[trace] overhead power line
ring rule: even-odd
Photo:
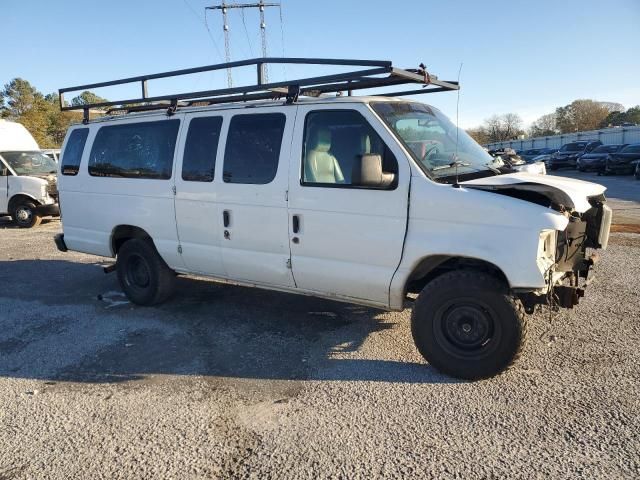
[[[222,4],[205,7],[205,10],[221,10],[223,18],[223,27],[225,42],[225,56],[226,62],[230,62],[231,58],[228,16],[228,9],[241,9],[241,11],[250,8],[258,8],[260,13],[260,22],[262,49],[262,54],[263,58],[267,58],[267,43],[266,34],[265,11],[267,7],[280,7],[280,3],[268,3],[261,0],[256,3],[247,3],[239,4],[222,2]],[[229,87],[233,87],[233,82],[231,69],[227,69],[227,78]],[[263,71],[264,81],[268,83],[268,76],[267,65],[262,65]],[[247,32],[247,39],[249,37]],[[244,23],[244,15],[243,20]]]
[[[204,19],[197,13],[187,0],[183,0],[184,3],[198,20],[200,22],[202,22],[207,31],[209,37],[217,52],[220,59],[224,57],[223,56],[220,50],[206,21],[206,14]]]

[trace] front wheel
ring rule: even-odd
[[[39,214],[38,216],[36,204],[30,201],[25,201],[16,205],[12,212],[12,217],[17,226],[21,228],[31,228],[39,225],[43,219]]]
[[[509,367],[521,353],[526,335],[526,319],[521,302],[510,294],[506,284],[488,273],[467,270],[447,272],[433,280],[425,286],[415,303],[412,315],[412,333],[416,346],[426,360],[443,373],[462,379],[473,380],[495,376]]]
[[[152,242],[147,239],[132,239],[127,241],[121,246],[117,256],[116,268],[119,282],[126,296],[134,303],[147,306],[163,302],[172,295],[175,284],[175,273],[166,264],[156,250]]]

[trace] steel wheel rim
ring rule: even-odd
[[[151,274],[149,266],[146,260],[141,255],[132,255],[127,262],[126,274],[125,276],[128,285],[137,289],[146,289],[150,285],[151,279]]]
[[[499,344],[502,334],[497,314],[489,305],[475,299],[458,299],[449,301],[439,308],[435,313],[434,336],[441,348],[451,355],[460,358],[477,358],[489,356],[495,351]]]

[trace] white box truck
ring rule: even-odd
[[[43,216],[59,216],[57,182],[57,164],[49,157],[41,152],[35,140],[23,125],[18,123],[0,119],[0,215],[10,215],[19,227],[30,228],[40,224]]]

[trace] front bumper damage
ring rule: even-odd
[[[569,215],[569,224],[563,232],[558,232],[555,263],[549,273],[549,289],[548,293],[551,298],[551,303],[563,308],[573,308],[584,295],[586,287],[593,281],[592,267],[599,261],[599,255],[592,250],[607,248],[612,219],[612,209],[605,204],[604,194],[588,198],[592,208],[581,214],[574,212]]]

